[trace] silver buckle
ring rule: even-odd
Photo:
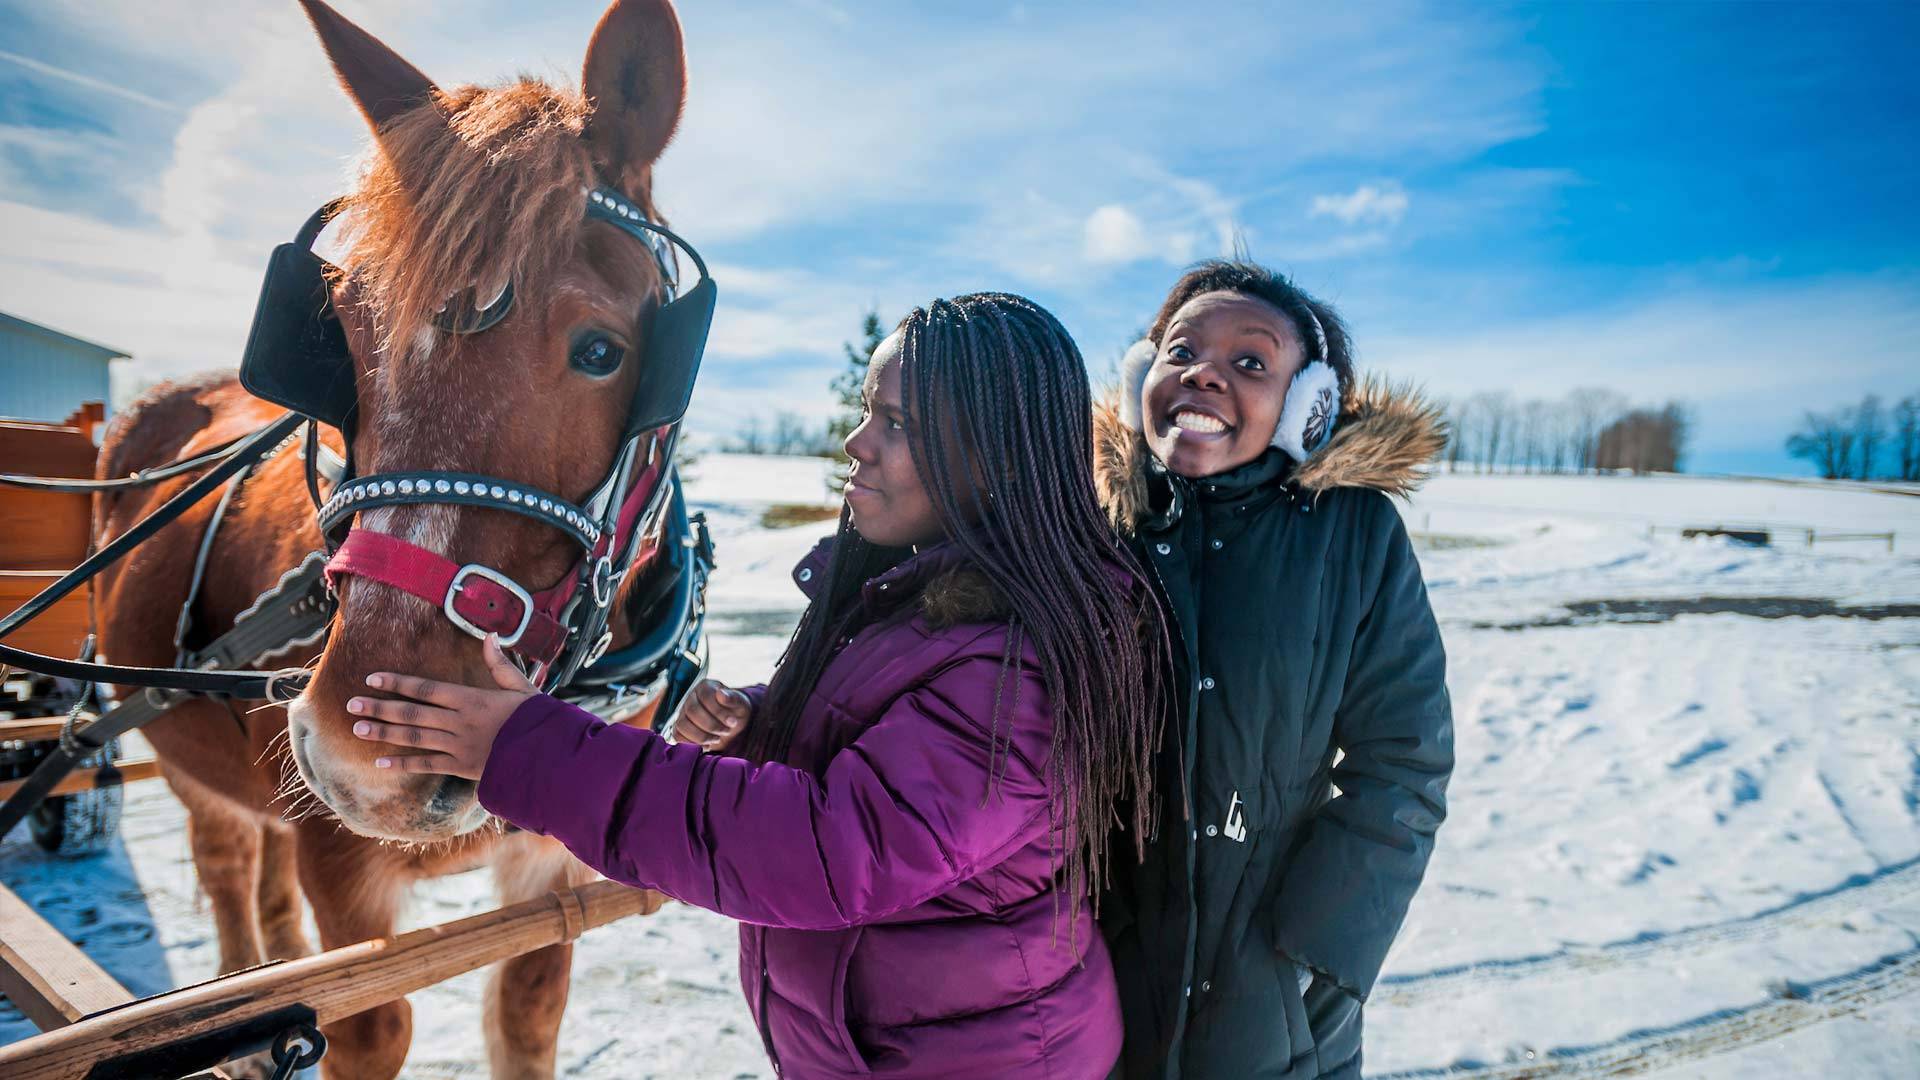
[[[603,555],[594,565],[590,581],[592,596],[596,607],[604,609],[609,606],[618,583],[613,573],[611,558]]]
[[[462,630],[475,637],[484,640],[489,633],[468,620],[455,609],[454,603],[465,579],[471,576],[481,577],[500,585],[516,597],[522,603],[522,614],[518,625],[511,635],[500,635],[499,644],[504,648],[512,647],[519,641],[529,626],[535,610],[533,598],[515,581],[492,568],[479,564],[468,564],[458,569],[443,600],[443,611],[449,620]]]

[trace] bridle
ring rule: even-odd
[[[714,284],[700,255],[688,242],[648,217],[621,194],[605,187],[586,190],[585,218],[610,224],[645,244],[661,275],[664,302],[653,312],[643,373],[614,459],[600,481],[577,500],[505,478],[472,473],[422,470],[353,475],[351,455],[331,495],[317,509],[317,522],[331,550],[325,577],[336,591],[347,578],[360,577],[396,588],[435,606],[455,628],[480,639],[491,635],[524,662],[537,685],[552,690],[601,657],[612,640],[608,619],[621,584],[643,559],[642,534],[659,527],[660,511],[670,495],[672,455],[702,353],[714,305]],[[341,429],[350,447],[357,406],[351,357],[330,306],[319,326],[309,321],[315,300],[331,305],[330,277],[337,272],[310,250],[338,202],[318,210],[293,242],[275,250],[242,367],[242,382],[251,392]],[[463,505],[502,511],[536,521],[563,534],[581,551],[577,562],[551,586],[534,590],[485,563],[459,563],[409,541],[356,524],[357,515],[386,506]],[[469,293],[449,305],[435,325],[450,334],[481,334],[509,317],[515,293],[510,281],[495,299],[477,306]],[[701,278],[682,293],[674,248],[691,258]],[[319,440],[309,438],[309,486],[318,495],[312,473]],[[308,313],[308,320],[289,318],[288,312]]]

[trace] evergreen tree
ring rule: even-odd
[[[831,485],[836,494],[842,487],[851,463],[844,450],[844,441],[859,424],[863,415],[862,390],[871,355],[887,334],[877,311],[869,311],[863,320],[860,343],[848,342],[844,344],[846,365],[830,382],[839,409],[827,424],[827,436],[836,465]]]

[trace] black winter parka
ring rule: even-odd
[[[1117,840],[1113,882],[1100,911],[1120,984],[1126,1040],[1119,1076],[1201,1079],[1358,1077],[1361,1008],[1426,869],[1454,760],[1443,647],[1408,535],[1387,493],[1408,491],[1439,445],[1438,420],[1418,398],[1370,384],[1351,392],[1335,440],[1299,467],[1277,450],[1228,474],[1191,481],[1168,474],[1107,408],[1096,417],[1096,473],[1107,508],[1153,575],[1175,624],[1176,711],[1157,763],[1162,810],[1143,864],[1133,864],[1131,840]]]

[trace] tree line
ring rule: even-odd
[[[1785,448],[1791,456],[1807,461],[1827,479],[1920,481],[1920,393],[1908,395],[1888,408],[1878,394],[1869,393],[1855,405],[1844,405],[1825,412],[1806,411],[1798,428],[1786,439]]]
[[[844,441],[859,423],[863,413],[862,389],[870,357],[885,336],[887,330],[876,311],[869,311],[864,318],[860,341],[843,343],[844,361],[830,383],[837,411],[824,422],[809,422],[799,414],[786,411],[776,412],[770,419],[751,416],[724,448],[737,453],[815,456],[833,458],[837,464],[835,489],[850,463],[844,452]]]
[[[1635,407],[1622,395],[1606,388],[1582,387],[1558,399],[1517,399],[1507,391],[1488,391],[1439,404],[1450,428],[1444,459],[1452,471],[1551,473],[1628,470],[1638,473],[1681,471],[1692,433],[1691,410],[1683,402],[1671,401],[1659,406]]]

